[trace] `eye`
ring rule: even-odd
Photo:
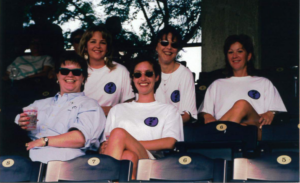
[[[234,52],[232,51],[228,51],[228,54],[232,54]]]
[[[96,41],[95,40],[91,40],[90,43],[96,43]]]
[[[99,43],[103,44],[107,44],[106,41],[102,41]]]
[[[238,50],[238,53],[242,53],[244,51],[242,50]]]

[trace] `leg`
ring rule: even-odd
[[[139,159],[137,155],[131,151],[125,150],[122,155],[121,159],[124,160],[129,160],[133,162],[132,180],[135,180],[136,179],[137,171],[137,164]]]
[[[149,158],[145,148],[134,138],[125,130],[121,128],[115,128],[111,133],[108,142],[107,146],[104,152],[104,154],[114,157],[116,159],[120,160],[124,151],[127,150],[128,150],[134,153],[138,156],[138,159],[147,159]]]
[[[236,102],[229,111],[228,111],[221,117],[220,121],[230,121],[242,124],[243,125],[254,125],[258,127],[258,140],[262,139],[261,138],[261,132],[260,125],[259,121],[260,117],[250,104],[245,100],[240,100]],[[241,123],[244,117],[245,118],[247,119]]]

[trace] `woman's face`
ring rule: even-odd
[[[156,47],[156,50],[158,54],[158,58],[160,63],[165,64],[169,64],[172,62],[174,62],[178,52],[178,48],[177,39],[172,40],[172,33],[170,33],[168,34],[163,36],[162,39],[160,39]],[[161,44],[163,43],[164,45]]]
[[[154,90],[155,82],[158,81],[159,77],[160,76],[155,76],[155,74],[153,68],[153,67],[149,62],[145,61],[136,65],[134,71],[133,81],[137,90],[138,90],[139,95],[144,95],[153,94],[154,96]]]
[[[251,53],[248,54],[246,50],[244,48],[242,44],[238,42],[234,42],[230,47],[227,53],[227,57],[230,65],[232,68],[234,73],[240,71],[247,71],[247,62],[251,59],[252,55]]]
[[[106,40],[102,37],[102,33],[98,31],[96,31],[91,38],[87,43],[87,47],[86,50],[88,53],[90,61],[104,61],[104,58],[107,52],[107,44]]]
[[[70,61],[66,61],[64,66],[63,63],[60,68],[60,70],[57,75],[58,80],[60,87],[60,92],[62,96],[65,93],[76,93],[81,91],[81,86],[83,82],[84,78],[82,74],[81,67],[77,64]]]

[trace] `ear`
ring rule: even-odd
[[[159,75],[157,75],[155,79],[155,81],[156,83],[159,79]]]
[[[252,53],[249,53],[247,59],[247,61],[250,61],[252,57]]]

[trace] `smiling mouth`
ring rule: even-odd
[[[172,52],[164,52],[164,54],[169,56],[173,54]]]
[[[68,83],[75,83],[76,81],[77,80],[70,79],[66,79],[65,82]]]
[[[148,83],[141,83],[138,85],[143,86],[148,86],[150,84]]]

